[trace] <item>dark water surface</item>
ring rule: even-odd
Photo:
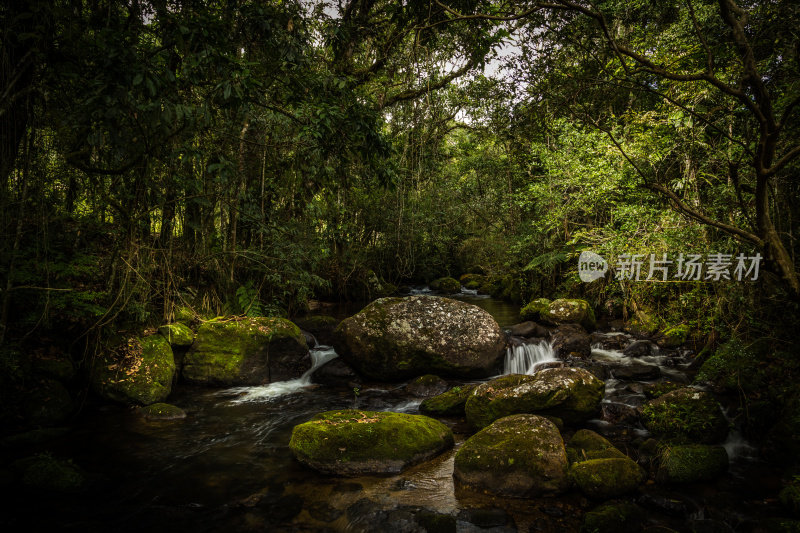
[[[24,492],[3,497],[9,509],[0,520],[6,531],[56,530],[61,531],[391,531],[385,514],[369,514],[370,509],[418,509],[464,517],[465,509],[495,509],[520,531],[578,531],[581,515],[599,502],[589,502],[574,490],[562,497],[533,500],[509,500],[458,492],[452,481],[453,450],[395,476],[347,478],[326,477],[296,463],[287,446],[293,426],[321,411],[351,407],[417,413],[419,402],[402,395],[401,385],[365,385],[359,395],[314,385],[271,398],[252,393],[251,389],[212,390],[180,384],[168,400],[188,412],[185,420],[152,422],[123,407],[87,404],[67,434],[43,447],[57,457],[70,458],[87,472],[92,483],[85,493],[41,499]],[[652,523],[668,525],[682,532],[690,524],[712,527],[730,526],[732,531],[758,531],[760,518],[774,513],[779,473],[754,459],[741,458],[733,461],[731,473],[714,484],[667,489],[646,485],[643,489]],[[520,308],[489,298],[463,295],[459,298],[487,309],[503,326],[515,322]],[[628,443],[642,436],[642,429],[616,426],[597,420],[587,425]],[[621,401],[624,388],[612,380],[608,384],[606,401]],[[451,420],[458,447],[468,435],[458,420]],[[480,531],[467,521],[459,520],[459,531]],[[33,448],[10,453],[29,454],[40,450]],[[383,522],[367,526],[370,515]],[[598,354],[613,359],[614,353]]]

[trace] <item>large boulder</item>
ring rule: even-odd
[[[168,341],[160,333],[142,338],[132,338],[115,350],[103,354],[95,361],[91,369],[90,378],[93,389],[102,396],[108,399],[128,404],[147,405],[163,401],[170,393],[175,373],[175,364],[172,350]]]
[[[592,430],[584,429],[579,430],[571,437],[566,446],[568,458],[570,463],[575,463],[594,459],[607,458],[625,458],[627,456],[615,447],[605,438]]]
[[[588,371],[580,368],[545,368],[532,376],[515,374],[500,377],[478,386],[468,398],[465,408],[467,420],[474,427],[481,428],[500,418],[513,414],[530,413],[557,417],[567,423],[578,422],[589,418],[597,413],[604,393],[604,383]]]
[[[660,451],[660,464],[657,475],[657,481],[669,483],[687,483],[713,480],[727,471],[729,462],[729,458],[725,448],[717,445],[690,444],[686,445],[665,446]]]
[[[519,414],[501,418],[468,439],[457,452],[454,461],[454,478],[460,484],[472,490],[507,497],[534,497],[560,493],[568,488],[567,468],[568,464],[563,441],[557,428],[551,421],[536,415]]]
[[[441,394],[425,400],[420,404],[419,409],[422,414],[433,416],[464,416],[465,412],[465,405],[468,398],[477,385],[473,384],[466,384],[453,387],[449,390]]]
[[[709,444],[721,442],[725,439],[728,433],[729,426],[718,403],[710,393],[692,388],[685,387],[664,394],[644,405],[642,409],[642,422],[649,431],[669,441],[676,442],[695,442]]]
[[[239,320],[209,321],[200,326],[191,349],[185,358],[182,374],[185,379],[191,382],[221,386],[244,385],[257,385],[297,378],[312,366],[305,340],[299,328],[287,319],[268,317],[256,317]]]
[[[433,373],[442,376],[469,377],[483,377],[493,374],[505,353],[505,335],[490,314],[476,306],[451,299],[420,295],[400,298],[385,298],[374,301],[357,314],[345,320],[337,327],[335,347],[340,356],[362,375],[384,381],[397,381],[421,374]]]
[[[543,313],[542,318],[557,325],[572,323],[582,325],[586,330],[591,331],[595,329],[596,325],[596,319],[592,308],[586,300],[578,299],[557,299],[550,303],[545,313]]]
[[[461,283],[457,280],[451,277],[445,277],[434,280],[428,286],[433,290],[437,290],[444,293],[449,294],[457,293],[461,291]]]
[[[454,445],[453,432],[442,423],[426,416],[397,413],[354,410],[340,410],[320,413],[307,422],[294,427],[289,446],[296,458],[302,463],[323,473],[349,476],[365,474],[396,474],[410,466],[435,456]]]

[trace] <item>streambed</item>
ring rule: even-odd
[[[444,420],[456,433],[456,448],[397,476],[381,477],[336,478],[319,474],[296,463],[287,446],[292,428],[320,411],[349,408],[417,413],[420,400],[405,395],[402,384],[366,384],[357,392],[314,385],[303,379],[260,387],[244,387],[216,390],[179,384],[169,401],[188,412],[185,420],[148,422],[128,408],[87,404],[80,419],[62,436],[41,446],[59,457],[69,457],[90,475],[91,485],[85,493],[38,501],[21,492],[6,500],[15,511],[3,519],[12,531],[55,528],[68,531],[239,531],[419,531],[415,516],[442,514],[455,516],[458,531],[578,531],[582,514],[595,505],[576,491],[554,498],[512,500],[467,493],[453,486],[453,455],[469,434],[459,419]],[[713,483],[667,488],[649,484],[631,498],[647,509],[650,524],[667,526],[680,531],[759,531],[759,521],[777,510],[773,498],[781,474],[759,460],[734,431],[725,446],[732,458],[729,473]],[[591,363],[608,367],[602,417],[586,423],[635,457],[637,446],[649,435],[623,414],[645,402],[641,384],[652,381],[621,378],[619,369],[632,364],[657,365],[663,378],[688,383],[689,354],[676,350],[632,358],[596,343]],[[511,348],[506,359],[506,372],[533,371],[533,366],[554,363],[545,343]],[[503,327],[515,322],[520,308],[491,298],[465,294],[458,297],[487,309]],[[331,349],[319,346],[313,354],[318,365],[336,355]],[[610,338],[622,334],[609,331],[604,334]]]

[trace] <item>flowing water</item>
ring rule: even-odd
[[[324,410],[351,408],[417,413],[420,401],[404,394],[402,385],[365,384],[358,393],[311,384],[311,371],[297,379],[260,387],[239,387],[216,390],[178,384],[169,401],[188,412],[186,420],[149,422],[128,408],[88,403],[67,434],[43,447],[58,457],[69,457],[89,474],[91,483],[88,492],[38,502],[21,493],[8,497],[6,502],[18,512],[4,524],[11,530],[35,531],[46,528],[70,531],[416,531],[401,528],[402,513],[421,510],[458,516],[458,531],[478,531],[470,521],[471,509],[489,509],[507,528],[499,526],[493,531],[577,531],[582,513],[594,505],[574,491],[560,497],[531,500],[510,500],[466,493],[453,485],[452,471],[455,449],[395,476],[342,479],[321,475],[295,462],[287,446],[293,426]],[[774,479],[753,456],[753,451],[735,431],[725,445],[733,458],[731,473],[717,483],[671,490],[647,486],[642,490],[652,523],[668,525],[679,530],[692,521],[723,520],[747,532],[755,516],[771,512],[772,507],[763,503],[774,488]],[[593,348],[591,364],[603,366],[608,374],[602,416],[586,425],[631,448],[648,434],[624,416],[645,402],[641,381],[624,378],[625,368],[636,364],[657,366],[663,379],[687,382],[687,355],[680,352],[659,352],[631,358],[601,342]],[[559,361],[550,344],[542,341],[515,345],[506,353],[504,373],[532,374],[542,365]],[[520,307],[472,294],[462,294],[455,297],[483,307],[504,326],[515,323]],[[312,351],[314,369],[337,356],[332,348],[317,345]],[[459,420],[446,420],[456,435],[456,450],[469,434]],[[609,332],[606,340],[619,341],[621,333]],[[35,448],[8,453],[28,454],[39,450]]]

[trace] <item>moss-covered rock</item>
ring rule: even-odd
[[[51,379],[37,379],[24,394],[22,405],[25,418],[31,425],[42,426],[55,425],[65,421],[72,414],[74,406],[70,394],[61,382]]]
[[[641,531],[642,526],[647,517],[645,510],[632,502],[618,501],[609,501],[593,509],[585,514],[581,528],[581,533],[635,533]]]
[[[477,291],[481,288],[482,283],[478,281],[471,281],[464,284],[465,289]]]
[[[723,414],[720,406],[710,393],[686,387],[662,395],[655,399],[648,402],[642,409],[642,422],[649,431],[669,441],[678,443],[685,442],[693,442],[711,444],[723,441],[728,433],[729,426]]]
[[[385,298],[374,301],[357,314],[343,321],[336,329],[335,349],[340,356],[362,375],[384,381],[397,381],[418,375],[430,373],[442,376],[469,377],[485,377],[496,371],[505,352],[505,337],[496,321],[484,310],[474,305],[446,298],[427,296],[411,296],[400,298]]]
[[[94,363],[91,369],[91,381],[93,389],[102,396],[108,399],[128,404],[147,405],[162,401],[170,394],[175,372],[175,362],[170,345],[162,335],[158,334],[140,338],[132,338],[115,350],[102,355]]]
[[[724,447],[719,446],[696,444],[684,445],[663,446],[660,452],[660,464],[657,475],[658,481],[669,483],[687,483],[712,480],[720,476],[727,470],[729,462],[728,455]]]
[[[669,392],[685,387],[685,384],[669,381],[663,381],[661,382],[644,384],[642,392],[649,399],[655,399]]]
[[[22,485],[29,488],[38,490],[67,493],[79,491],[86,486],[86,478],[82,471],[69,460],[57,459],[48,454],[38,454],[38,455],[19,460],[12,464],[12,468],[18,472],[21,478]]]
[[[436,375],[426,374],[427,375],[420,376],[411,381],[405,388],[405,392],[411,396],[420,397],[430,397],[435,396],[444,392],[448,389],[448,385],[446,381]]]
[[[596,326],[596,320],[594,312],[591,306],[586,300],[578,299],[557,299],[550,303],[546,312],[542,318],[556,325],[573,323],[582,325],[588,331],[593,331]]]
[[[546,298],[537,298],[525,305],[520,311],[520,321],[537,321],[546,317],[551,301]]]
[[[421,403],[419,408],[421,413],[426,415],[446,417],[455,416],[464,416],[465,412],[464,410],[466,402],[470,394],[477,385],[473,384],[456,386],[441,394],[425,400]]]
[[[460,283],[466,286],[471,283],[477,283],[479,286],[487,281],[487,276],[481,274],[471,273],[467,273],[462,275],[461,275],[459,279]]]
[[[597,413],[604,393],[604,383],[588,371],[581,368],[546,368],[532,376],[522,375],[509,375],[494,379],[477,387],[469,397],[465,406],[465,411],[468,422],[475,428],[481,428],[500,418],[513,414],[527,413],[556,416],[566,423],[575,423],[589,418]]]
[[[681,324],[673,327],[667,328],[661,331],[661,335],[658,341],[659,346],[666,348],[677,348],[685,343],[691,330],[689,326],[685,324]]]
[[[626,458],[627,456],[615,447],[606,439],[597,433],[587,429],[581,429],[575,433],[565,446],[570,464],[593,459],[608,458]]]
[[[188,325],[195,321],[195,313],[191,307],[185,306],[180,306],[174,309],[174,321],[182,323]]]
[[[157,403],[139,408],[138,411],[140,415],[149,420],[173,420],[186,418],[186,412],[182,409],[174,405],[165,403]]]
[[[172,347],[190,347],[194,340],[194,334],[189,327],[182,323],[174,323],[172,324],[163,325],[158,328],[158,332],[166,338]]]
[[[460,292],[461,288],[461,283],[457,280],[451,277],[444,277],[433,281],[429,285],[431,289],[437,290],[446,294],[452,294]]]
[[[456,453],[454,464],[454,477],[458,483],[472,490],[506,497],[533,497],[560,493],[568,488],[566,451],[560,433],[554,424],[545,418],[534,415],[520,414],[501,418],[468,439]]]
[[[626,457],[599,458],[575,463],[570,467],[569,475],[571,479],[580,490],[589,497],[599,499],[608,499],[617,497],[633,491],[644,481],[644,470],[631,459]]]
[[[208,321],[198,329],[196,339],[185,359],[182,374],[186,380],[197,383],[225,386],[238,385],[258,385],[300,377],[312,365],[305,340],[298,326],[286,319],[270,317],[257,317],[240,320]]]
[[[395,474],[407,467],[435,456],[452,446],[454,442],[452,431],[441,422],[425,416],[398,413],[351,410],[322,412],[309,421],[294,427],[289,446],[296,458],[302,463],[323,473],[341,475],[380,474]]]

